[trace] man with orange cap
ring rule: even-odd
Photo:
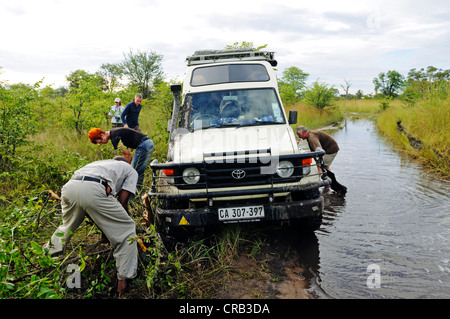
[[[109,131],[105,131],[99,128],[93,128],[89,131],[88,136],[90,141],[95,144],[106,144],[110,139],[114,149],[117,149],[120,141],[127,148],[136,149],[131,161],[131,165],[137,172],[139,176],[137,184],[138,190],[142,189],[145,170],[149,162],[154,149],[154,143],[148,136],[129,128],[113,128]],[[127,159],[131,159],[131,155],[128,149],[124,149],[123,154]]]

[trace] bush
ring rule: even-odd
[[[18,147],[28,144],[28,135],[35,133],[36,122],[33,115],[33,109],[31,103],[36,99],[37,93],[36,88],[40,85],[37,82],[34,86],[22,85],[13,85],[9,87],[4,87],[0,84],[0,160],[2,160],[2,154],[14,156]]]
[[[328,85],[317,81],[313,83],[311,88],[306,91],[305,96],[305,102],[318,108],[318,109],[322,109],[327,106],[331,106],[338,92],[338,90],[332,87],[328,87]]]

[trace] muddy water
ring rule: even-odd
[[[300,261],[303,267],[309,270],[311,282],[311,291],[321,298],[450,298],[450,183],[426,173],[420,166],[402,157],[390,147],[384,139],[378,135],[375,125],[371,120],[347,120],[343,129],[328,131],[337,140],[341,149],[331,168],[340,182],[349,188],[345,199],[339,198],[331,191],[324,190],[325,206],[323,226],[313,236],[306,238],[300,237],[292,242],[298,252]]]

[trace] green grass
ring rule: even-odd
[[[297,124],[291,126],[294,130],[298,125],[302,125],[306,126],[311,129],[316,129],[335,123],[337,123],[343,119],[344,115],[340,108],[335,106],[333,107],[327,107],[323,109],[319,109],[313,106],[308,105],[303,102],[299,102],[294,105],[286,107],[286,111],[287,115],[291,110],[298,111],[298,119]]]
[[[450,131],[447,126],[450,121],[450,98],[442,99],[432,98],[424,99],[411,106],[405,104],[393,106],[381,113],[377,119],[377,126],[385,137],[395,145],[398,149],[431,169],[435,172],[447,178],[449,177],[450,162],[449,158],[450,154]],[[421,148],[413,147],[408,140],[408,136],[421,142]],[[405,129],[406,134],[398,131],[397,123],[399,120]]]
[[[359,99],[357,100],[338,100],[336,103],[341,110],[346,113],[354,113],[372,117],[376,116],[382,111],[382,107],[379,99]],[[393,100],[388,102],[390,106],[397,106],[403,103],[399,100]]]
[[[446,178],[450,177],[450,153],[450,131],[447,126],[450,121],[450,91],[447,86],[447,94],[437,93],[433,91],[428,95],[413,105],[406,103],[399,99],[383,99],[337,100],[332,107],[321,110],[301,102],[286,108],[287,113],[291,110],[298,110],[298,123],[292,126],[293,130],[299,125],[304,125],[312,129],[318,129],[340,121],[346,116],[357,114],[375,120],[379,130],[397,149],[429,168],[434,172]],[[423,146],[419,149],[412,146],[409,141],[407,135],[421,142]],[[397,125],[399,120],[405,128],[408,135],[399,133]]]

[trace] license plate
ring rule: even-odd
[[[245,207],[218,208],[218,216],[220,221],[240,220],[247,219],[256,219],[264,217],[264,206],[247,206]]]

